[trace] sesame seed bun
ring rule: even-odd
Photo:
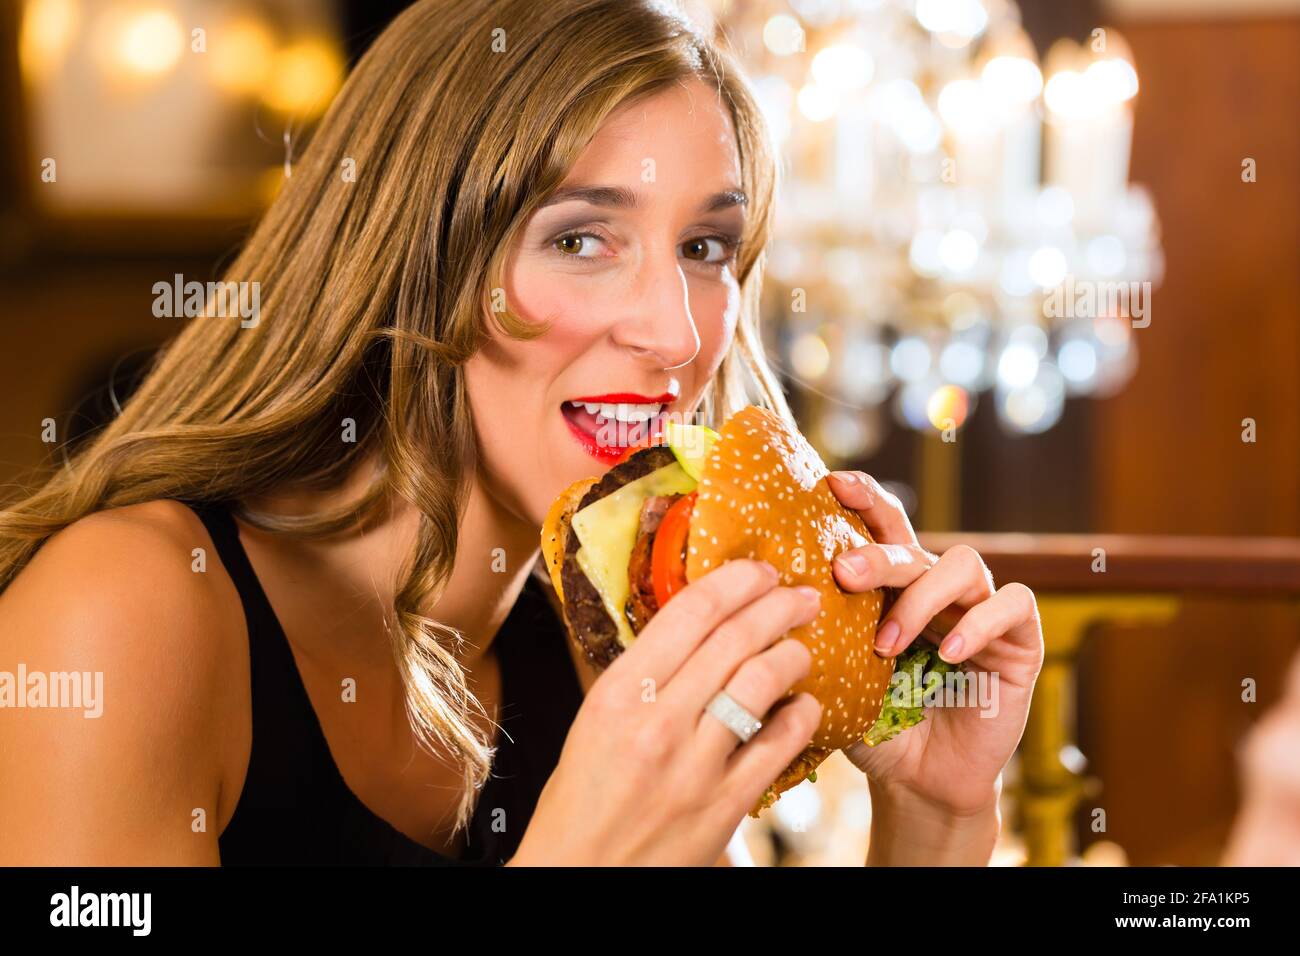
[[[808,646],[813,658],[810,674],[788,691],[787,698],[807,691],[823,704],[822,721],[808,746],[778,779],[750,815],[775,801],[781,792],[799,783],[831,753],[857,742],[878,717],[895,663],[874,653],[873,645],[885,595],[879,590],[851,594],[839,589],[830,564],[839,553],[872,542],[869,532],[857,513],[841,505],[827,485],[827,468],[806,440],[772,412],[750,405],[725,422],[702,472],[688,538],[686,576],[691,583],[731,559],[763,559],[778,569],[782,586],[810,585],[821,593],[819,617],[788,634]]]

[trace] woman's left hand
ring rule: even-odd
[[[1034,684],[1044,659],[1043,638],[1034,594],[1022,584],[1007,584],[996,591],[990,573],[978,553],[966,545],[955,546],[938,557],[922,549],[900,502],[873,478],[861,472],[835,472],[827,483],[841,503],[860,514],[876,542],[844,553],[833,564],[839,586],[853,593],[886,586],[902,590],[877,629],[876,651],[883,656],[896,656],[914,642],[930,621],[951,606],[961,617],[940,645],[940,656],[951,663],[965,662],[974,689],[979,671],[988,672],[993,704],[986,710],[967,700],[956,707],[929,707],[924,721],[874,748],[858,741],[843,752],[873,783],[895,794],[921,799],[932,810],[955,817],[971,816],[996,806],[1001,773],[1023,735]]]

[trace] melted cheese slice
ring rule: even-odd
[[[627,648],[635,636],[626,618],[625,607],[630,592],[629,561],[636,542],[642,504],[651,496],[691,493],[697,484],[678,463],[674,462],[626,485],[611,494],[576,512],[570,525],[581,545],[576,555],[580,568],[596,588],[608,613],[617,625],[620,642]]]

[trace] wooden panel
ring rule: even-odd
[[[1076,592],[1141,592],[1162,591],[1207,593],[1237,596],[1300,596],[1300,538],[1241,538],[1197,536],[969,534],[920,534],[922,545],[938,554],[961,542],[978,550],[999,585],[1016,580],[1036,590]],[[1093,572],[1094,549],[1101,549],[1105,556],[1105,573]]]
[[[1300,198],[1295,171],[1300,165],[1300,130],[1295,110],[1300,98],[1300,20],[1119,23],[1134,50],[1142,85],[1137,105],[1132,178],[1151,187],[1162,225],[1168,274],[1153,298],[1151,327],[1136,332],[1140,363],[1137,377],[1122,394],[1096,405],[1091,461],[1098,531],[1278,536],[1300,534],[1300,376]],[[1275,604],[1195,600],[1172,628],[1104,630],[1088,645],[1081,667],[1081,743],[1106,787],[1097,805],[1108,808],[1109,837],[1127,848],[1134,863],[1215,863],[1235,810],[1237,781],[1232,753],[1243,732],[1279,694],[1284,665],[1297,648],[1297,617]],[[1241,702],[1241,681],[1250,676],[1259,683],[1259,703]],[[1248,416],[1258,421],[1258,442],[1242,443],[1241,421]],[[1248,156],[1257,162],[1258,182],[1242,183],[1240,164]]]

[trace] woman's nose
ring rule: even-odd
[[[689,288],[686,277],[679,264],[675,260],[670,266],[645,263],[627,303],[624,318],[614,327],[614,341],[638,357],[643,357],[663,369],[676,368],[689,364],[699,352],[701,341],[690,307]]]

